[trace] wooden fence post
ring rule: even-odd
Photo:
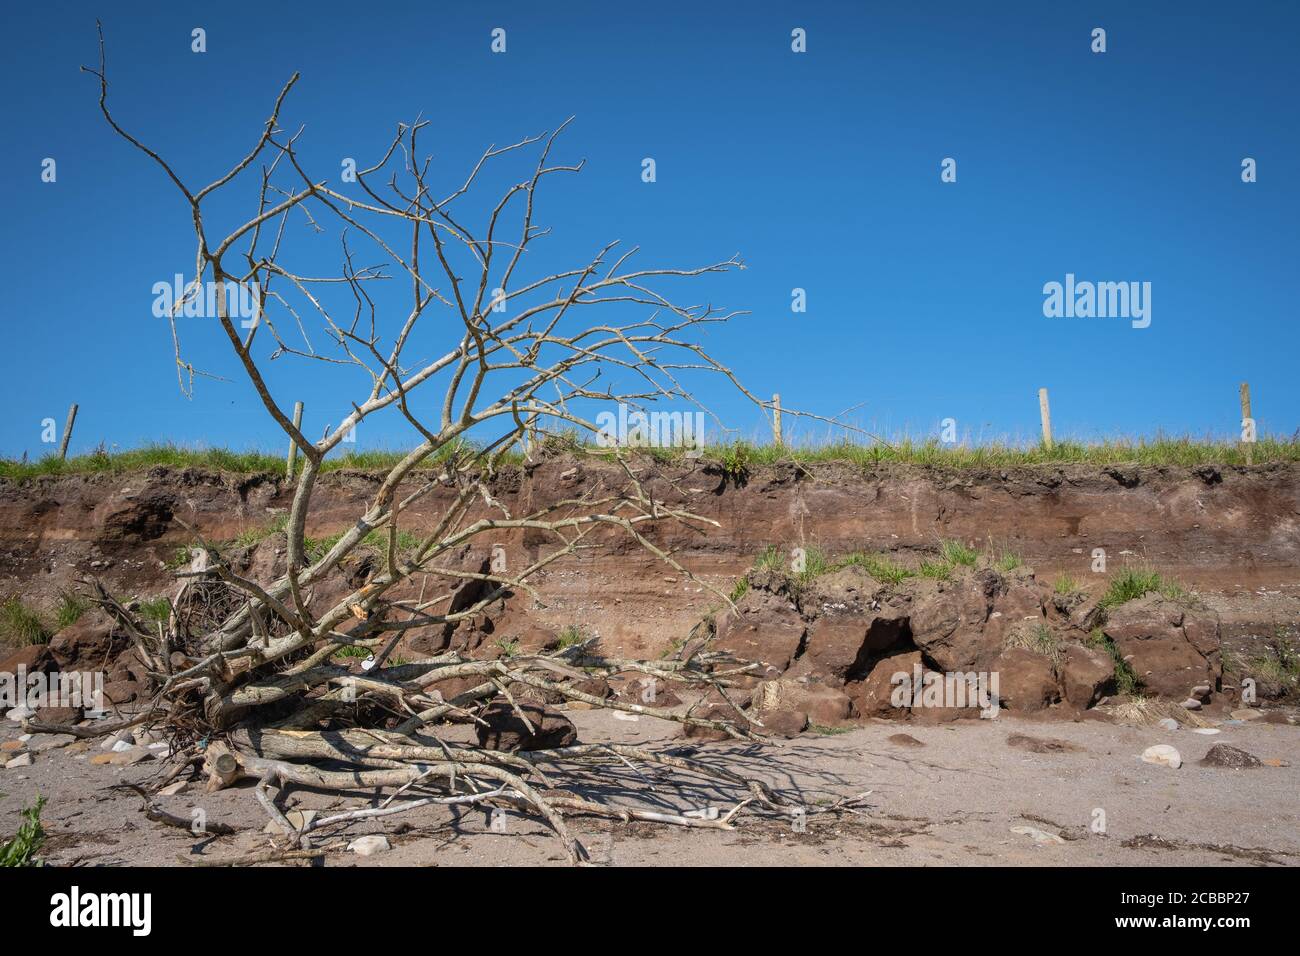
[[[295,441],[291,438],[290,440],[286,465],[286,477],[292,479],[294,475],[297,452],[297,446]],[[296,402],[294,407],[293,420],[294,428],[300,431],[303,412],[303,402]]]
[[[78,409],[78,405],[74,402],[70,407],[66,421],[60,445],[59,456],[61,461],[66,460],[66,457],[70,439]]]
[[[1040,388],[1038,392],[1043,443],[1047,450],[1051,450],[1053,446],[1048,389]]]
[[[1242,420],[1242,437],[1245,448],[1246,462],[1248,466],[1253,465],[1253,446],[1256,435],[1254,429],[1254,423],[1252,419],[1250,392],[1248,382],[1242,382],[1240,386],[1240,404]],[[1247,437],[1248,428],[1250,432],[1249,441]]]
[[[773,395],[773,431],[774,443],[778,446],[783,445],[782,426],[782,418],[780,398],[779,392]]]

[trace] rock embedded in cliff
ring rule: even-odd
[[[1212,611],[1189,607],[1158,594],[1150,594],[1110,609],[1103,632],[1112,640],[1145,689],[1162,697],[1184,700],[1189,688],[1198,685],[1219,686],[1222,675],[1219,617]]]
[[[52,637],[47,649],[60,670],[77,670],[81,664],[87,665],[84,669],[98,670],[129,646],[129,642],[125,635],[117,633],[114,623],[102,609],[94,608],[86,613],[76,622],[62,629]]]
[[[924,579],[915,584],[909,621],[913,641],[941,671],[966,671],[996,656],[1001,644],[1000,637],[985,627],[993,610],[995,597],[1005,588],[1002,578],[995,570],[987,569],[955,576],[951,581]]]
[[[805,623],[794,605],[778,595],[763,591],[750,591],[738,606],[739,614],[728,610],[717,617],[715,634],[710,644],[711,650],[726,652],[741,661],[760,663],[764,668],[764,676],[776,676],[786,670],[799,650],[805,634]]]
[[[1086,709],[1094,705],[1102,697],[1115,691],[1114,662],[1107,653],[1074,642],[1065,646],[1059,671],[1060,682],[1066,701],[1078,709]]]
[[[998,696],[1000,706],[1015,711],[1033,712],[1048,708],[1059,699],[1058,687],[1051,661],[1045,656],[1023,648],[1014,648],[1003,651],[993,662],[992,669],[998,676]]]
[[[894,693],[898,684],[894,679],[896,675],[905,674],[910,682],[922,665],[922,655],[918,650],[888,656],[878,661],[864,680],[846,686],[846,691],[852,698],[855,711],[859,717],[899,717],[907,715],[910,705],[895,706]]]

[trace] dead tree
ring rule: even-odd
[[[115,602],[110,609],[157,671],[159,689],[142,712],[98,729],[152,722],[173,732],[178,768],[204,758],[212,787],[250,778],[266,812],[291,832],[291,851],[309,836],[288,826],[272,791],[289,785],[330,789],[395,788],[387,803],[313,821],[311,831],[434,804],[511,806],[539,816],[554,830],[575,863],[586,856],[564,824],[573,813],[699,827],[728,827],[743,807],[777,815],[822,812],[718,766],[639,748],[599,744],[513,754],[441,740],[437,729],[445,721],[479,721],[487,704],[504,701],[528,725],[514,694],[521,689],[706,726],[743,740],[754,733],[745,725],[592,696],[575,686],[582,678],[628,670],[722,695],[746,669],[701,652],[682,660],[650,662],[606,659],[589,641],[554,652],[480,661],[452,652],[392,667],[386,661],[402,636],[467,620],[507,594],[538,596],[532,581],[540,572],[589,545],[595,532],[624,534],[681,574],[695,578],[647,534],[663,522],[714,523],[647,495],[637,465],[618,448],[609,449],[626,479],[615,488],[514,514],[493,495],[492,481],[506,456],[563,429],[594,434],[596,403],[695,402],[682,377],[715,373],[764,406],[691,337],[702,327],[738,315],[706,305],[678,305],[664,287],[677,281],[743,268],[737,257],[691,269],[633,267],[636,249],[620,252],[609,242],[585,263],[538,278],[523,278],[526,253],[548,231],[534,222],[539,189],[549,177],[583,168],[551,160],[559,129],[486,151],[454,187],[439,193],[417,143],[428,122],[402,123],[375,163],[358,170],[347,194],[304,170],[297,147],[303,131],[287,134],[280,124],[281,108],[299,75],[285,83],[253,148],[217,180],[194,190],[159,153],[119,126],[108,106],[109,87],[102,31],[98,76],[101,112],[114,131],[159,166],[191,210],[197,240],[192,279],[169,317],[180,386],[187,391],[202,372],[185,360],[176,316],[193,297],[215,289],[216,320],[266,412],[296,445],[303,460],[287,521],[287,571],[272,583],[241,576],[218,544],[197,538],[201,559],[180,577],[193,584],[217,580],[238,599],[231,612],[195,633],[175,618],[156,635]],[[309,555],[303,538],[322,465],[360,422],[393,409],[407,421],[419,442],[384,476],[371,504],[324,554]],[[556,776],[569,768],[643,761],[739,788],[746,796],[721,819],[615,806],[567,791]],[[360,371],[369,384],[340,423],[315,442],[302,433],[263,378],[268,352]],[[467,544],[524,529],[549,542],[527,566],[510,571],[462,570],[446,559]],[[330,608],[312,607],[312,590],[378,530],[386,537],[381,566]],[[460,209],[495,160],[535,153],[528,178],[510,186],[474,230]],[[337,275],[309,274],[290,263],[293,229],[326,233],[337,230],[342,265]],[[258,174],[256,213],[228,233],[209,231],[207,199]],[[450,502],[413,549],[397,546],[405,513],[437,488]],[[259,288],[260,309],[246,330],[231,310],[230,289]],[[395,277],[410,285],[410,303],[397,315],[372,290]],[[334,660],[339,649],[359,643],[373,650],[373,665],[359,675]],[[452,596],[468,580],[479,581],[479,598],[453,610]],[[425,325],[435,325],[445,346],[431,357]],[[468,679],[471,689],[444,697],[439,685]],[[439,583],[428,592],[408,587],[414,577]],[[324,334],[328,349],[313,347],[309,326]],[[386,263],[359,265],[360,247]]]

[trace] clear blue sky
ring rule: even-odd
[[[73,450],[165,440],[246,448],[282,444],[245,381],[199,381],[193,400],[178,393],[166,325],[150,315],[152,284],[192,265],[193,237],[186,207],[156,166],[111,133],[97,112],[97,83],[77,67],[96,62],[95,16],[104,18],[115,116],[198,186],[218,176],[249,148],[287,76],[303,73],[283,112],[283,126],[306,125],[302,152],[319,175],[336,177],[342,155],[373,161],[399,120],[432,119],[424,138],[448,184],[483,147],[547,129],[576,114],[555,158],[587,161],[586,171],[543,192],[540,220],[553,227],[544,261],[578,263],[609,238],[642,245],[646,261],[688,266],[742,254],[749,268],[683,294],[754,313],[706,340],[758,392],[828,416],[859,404],[854,421],[890,433],[934,434],[945,416],[973,438],[1032,437],[1037,431],[1037,387],[1050,387],[1056,431],[1082,437],[1235,431],[1238,382],[1249,379],[1262,429],[1289,436],[1300,424],[1296,287],[1300,224],[1300,3],[905,3],[347,3],[319,0],[293,12],[262,3],[32,3],[7,6],[0,69],[6,91],[2,253],[7,275],[1,454],[43,454],[40,421],[81,403]],[[1152,326],[1138,331],[1123,319],[1044,318],[1042,286],[1069,273],[1082,279],[1152,283]],[[349,391],[287,357],[273,364],[277,395],[306,400],[309,436],[343,416]],[[189,337],[194,364],[234,374],[225,340],[209,325]],[[762,417],[720,386],[702,394],[730,425],[757,434]],[[359,447],[404,445],[411,435],[395,417],[363,429]],[[507,54],[489,52],[491,28],[507,29]],[[1242,157],[1258,160],[1258,183],[1241,183]],[[208,53],[190,52],[190,29],[207,30]],[[792,288],[807,289],[808,313],[791,314]],[[1107,53],[1090,52],[1090,30],[1107,29]],[[939,181],[944,157],[958,160],[958,182]],[[806,28],[808,53],[790,51],[792,28]],[[57,159],[57,183],[40,182],[43,158]],[[658,182],[641,182],[641,160],[656,159]],[[337,267],[335,246],[320,250],[321,269]],[[212,212],[239,216],[248,202]]]

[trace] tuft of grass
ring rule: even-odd
[[[808,726],[808,730],[819,735],[830,736],[838,735],[850,732],[854,728],[848,727],[835,727],[811,723]]]
[[[1008,551],[1003,551],[995,558],[990,559],[992,564],[1001,572],[1006,573],[1024,566],[1024,562],[1022,558],[1019,554]]]
[[[1053,584],[1053,589],[1055,594],[1065,597],[1069,597],[1081,591],[1081,587],[1076,579],[1070,575],[1066,574],[1062,574],[1057,577]]]
[[[1233,657],[1234,670],[1243,675],[1259,678],[1293,686],[1300,683],[1300,655],[1288,644],[1279,627],[1277,637],[1267,645],[1264,653],[1255,655],[1249,658]]]
[[[519,640],[515,638],[508,639],[502,638],[496,641],[496,646],[502,650],[507,658],[515,656],[518,652],[520,644]]]
[[[750,584],[747,577],[741,577],[737,581],[729,595],[730,599],[733,603],[740,601],[748,592],[750,588]]]
[[[191,551],[189,546],[179,546],[174,551],[171,557],[164,562],[164,569],[170,571],[175,571],[180,569],[189,565],[192,559]]]
[[[1047,657],[1056,667],[1062,662],[1063,653],[1060,637],[1043,622],[1038,622],[1031,628],[1016,628],[1003,643],[1005,648],[1024,648]]]
[[[806,585],[820,576],[833,569],[833,565],[824,550],[816,546],[809,546],[804,549],[804,569],[794,574],[795,580],[802,585]]]
[[[749,444],[741,441],[737,441],[719,450],[718,457],[724,476],[728,480],[734,485],[743,485],[748,479],[750,473],[753,450]]]
[[[940,543],[940,554],[943,560],[952,566],[959,566],[975,567],[979,557],[978,552],[966,546],[962,542],[948,538]]]
[[[0,867],[29,867],[41,865],[41,861],[37,855],[46,837],[40,818],[41,812],[46,802],[46,798],[38,794],[34,805],[20,811],[23,821],[13,838],[0,844]]]
[[[255,545],[275,534],[283,532],[287,526],[288,513],[276,516],[271,522],[259,527],[246,529],[236,537],[235,544],[241,547],[250,547]]]
[[[310,565],[322,559],[339,542],[346,532],[340,531],[320,538],[316,538],[305,535],[303,540],[304,560]],[[386,527],[370,531],[359,543],[358,548],[365,548],[382,555],[387,553],[389,538],[389,531]],[[423,540],[419,534],[405,530],[398,530],[396,544],[399,556],[406,556],[415,550]]]
[[[778,548],[774,545],[769,545],[756,557],[754,566],[756,570],[767,571],[778,571],[784,569],[784,559]]]
[[[154,623],[165,622],[169,619],[172,609],[170,600],[164,596],[152,599],[139,601],[138,615],[146,621]]]
[[[336,658],[351,659],[364,659],[370,656],[373,652],[370,648],[364,645],[354,644],[346,645],[337,650],[333,656]]]
[[[77,622],[90,607],[90,602],[82,596],[70,591],[61,591],[54,612],[54,622],[56,630],[61,630]]]
[[[420,535],[408,530],[397,531],[396,546],[399,553],[404,554],[415,550],[421,543],[423,539]],[[386,553],[389,539],[389,531],[387,527],[371,531],[362,540],[362,544],[375,549],[381,553]],[[329,539],[329,547],[333,547],[342,536],[342,532]],[[327,548],[322,552],[322,556],[329,549]]]
[[[0,603],[0,644],[12,647],[23,647],[48,641],[50,635],[40,614],[30,608],[19,598],[15,596]]]
[[[561,630],[558,640],[558,648],[563,649],[583,643],[587,639],[584,631],[578,625],[567,625]]]
[[[908,577],[914,576],[916,572],[902,566],[883,555],[854,552],[835,564],[836,569],[855,565],[861,567],[876,580],[886,584],[896,585]]]
[[[1114,675],[1118,694],[1132,697],[1141,691],[1141,683],[1130,665],[1123,657],[1114,641],[1099,627],[1093,629],[1086,643],[1089,645],[1106,651],[1114,663]]]
[[[1110,609],[1139,598],[1149,593],[1156,592],[1171,600],[1186,602],[1190,600],[1190,594],[1178,583],[1161,575],[1152,568],[1140,567],[1126,567],[1112,578],[1106,591],[1099,603],[1103,609]]]
[[[918,572],[921,576],[945,581],[951,578],[953,567],[949,562],[942,560],[937,561],[922,561]]]

